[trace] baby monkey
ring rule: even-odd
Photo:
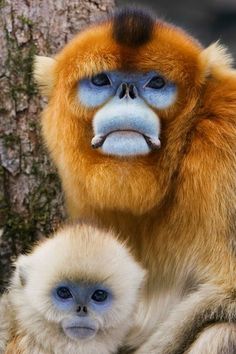
[[[51,238],[37,245],[29,255],[23,255],[18,258],[10,289],[7,295],[8,305],[14,316],[11,326],[11,337],[3,354],[66,354],[109,354],[117,352],[132,325],[132,321],[135,307],[138,301],[138,295],[145,276],[145,272],[134,259],[127,248],[116,239],[113,235],[90,226],[80,224],[62,229]],[[0,333],[0,341],[4,342]]]

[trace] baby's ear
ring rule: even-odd
[[[29,256],[23,255],[21,255],[16,262],[15,265],[16,266],[13,280],[16,286],[24,287],[25,286],[27,282],[28,274],[30,267]]]
[[[43,96],[49,97],[51,94],[54,84],[55,78],[55,74],[54,70],[55,68],[56,60],[52,58],[43,56],[35,56],[34,63],[34,68],[33,72],[34,78],[38,85],[41,92]]]

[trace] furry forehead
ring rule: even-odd
[[[198,42],[179,29],[169,24],[151,17],[149,13],[136,9],[123,9],[105,22],[92,26],[79,34],[66,46],[56,58],[58,62],[57,72],[72,81],[81,77],[88,76],[101,71],[119,69],[126,70],[147,71],[151,68],[161,72],[166,75],[171,80],[179,81],[182,76],[186,81],[187,76],[192,78],[200,66],[199,55],[202,49]]]
[[[101,231],[91,226],[83,225],[77,225],[64,228],[55,234],[52,238],[48,239],[37,246],[30,255],[20,258],[17,265],[22,269],[23,268],[27,279],[27,273],[36,275],[32,277],[36,282],[41,278],[47,279],[47,284],[51,284],[63,280],[95,282],[102,282],[106,281],[106,284],[113,286],[115,277],[115,283],[119,284],[127,281],[127,286],[132,286],[140,282],[145,273],[131,255],[126,247],[115,238],[113,234]],[[28,281],[31,282],[30,275]],[[128,276],[129,272],[132,276]]]
[[[224,48],[217,43],[212,45],[205,49],[193,38],[177,27],[154,18],[150,14],[137,9],[125,9],[117,12],[108,20],[92,26],[75,36],[54,59],[45,57],[36,57],[34,71],[35,78],[45,95],[50,96],[55,86],[63,93],[75,87],[79,79],[91,76],[99,72],[113,70],[140,72],[157,71],[168,79],[178,84],[189,91],[195,85],[201,85],[213,69],[230,68],[232,60]]]

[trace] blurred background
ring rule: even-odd
[[[140,4],[144,6],[153,8],[159,17],[167,21],[169,21],[185,29],[200,40],[204,45],[208,45],[210,43],[219,39],[224,44],[229,47],[231,52],[236,56],[236,0],[158,0],[136,0],[132,2],[125,0],[116,0],[117,6],[126,5],[131,3],[136,4]]]

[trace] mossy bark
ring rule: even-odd
[[[32,0],[0,0],[0,292],[8,281],[12,262],[18,254],[27,250],[38,239],[43,235],[47,235],[62,221],[65,216],[62,193],[57,175],[44,149],[40,135],[40,113],[45,103],[38,93],[32,78],[32,67],[34,55],[53,55],[76,33],[91,22],[111,11],[114,6],[114,0],[101,0],[97,1],[87,0]]]

